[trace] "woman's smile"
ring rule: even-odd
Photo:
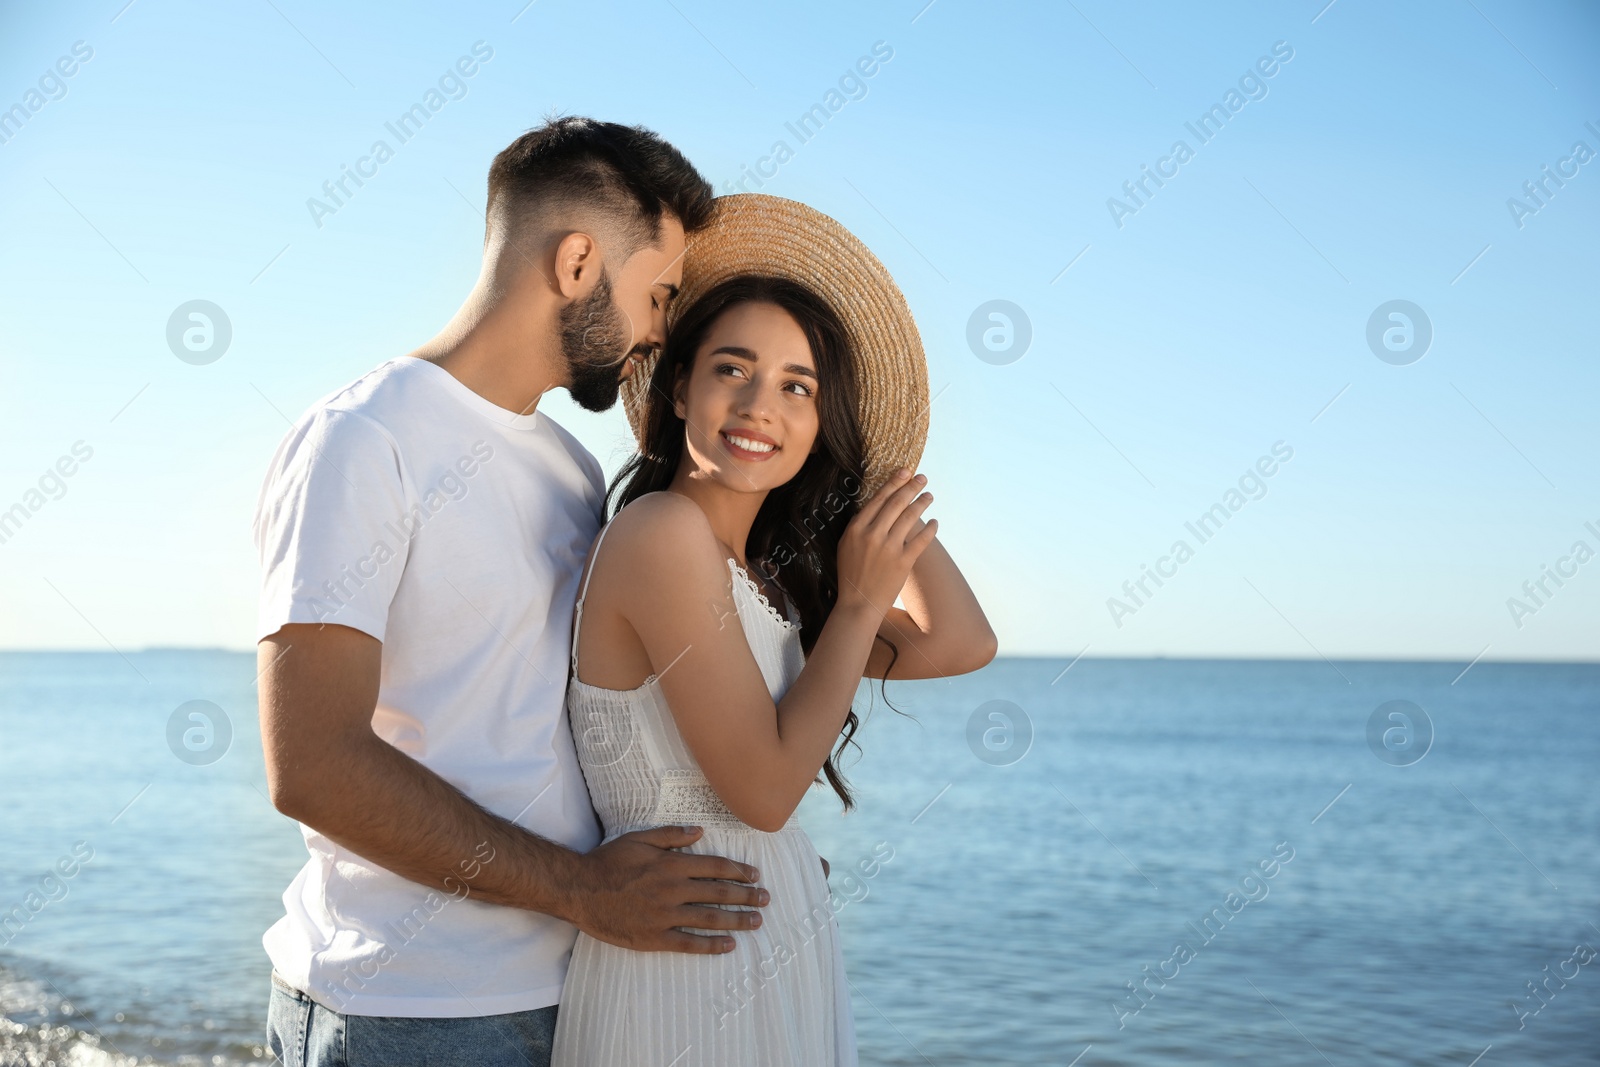
[[[780,446],[769,436],[757,431],[741,429],[723,429],[720,435],[729,452],[737,459],[760,462],[770,459],[780,450]]]

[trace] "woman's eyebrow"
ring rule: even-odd
[[[724,345],[712,350],[708,355],[728,354],[752,362],[758,361],[759,357],[753,350],[740,346]],[[816,380],[818,376],[813,369],[799,364],[789,363],[784,365],[782,369],[786,372],[801,375]]]

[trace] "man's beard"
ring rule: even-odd
[[[603,269],[600,278],[590,295],[562,307],[559,313],[561,348],[570,376],[569,394],[581,407],[594,412],[603,412],[614,406],[619,396],[622,366],[632,350],[647,351],[645,346],[627,347],[631,334],[627,320],[612,298],[612,289],[608,274]]]

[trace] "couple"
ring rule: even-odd
[[[859,726],[851,705],[862,679],[942,677],[978,669],[993,657],[996,642],[977,600],[922,514],[931,500],[914,468],[926,434],[927,388],[920,340],[903,298],[878,260],[831,218],[789,200],[750,194],[720,198],[680,152],[645,129],[564,117],[522,135],[491,164],[482,273],[463,307],[434,339],[319,401],[284,438],[265,477],[254,526],[263,572],[258,624],[262,736],[272,804],[299,822],[311,857],[282,896],[286,911],[262,939],[273,964],[268,1045],[286,1067],[444,1065],[822,1066],[857,1062],[848,990],[823,862],[793,815],[808,787],[825,779],[848,810],[852,797],[835,761]],[[606,410],[622,395],[639,447],[607,491],[596,459],[535,405],[558,386],[588,410]]]

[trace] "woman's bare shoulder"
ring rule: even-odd
[[[667,491],[658,491],[644,495],[626,505],[611,521],[605,540],[605,550],[595,565],[608,571],[637,578],[665,567],[703,568],[710,562],[720,563],[722,551],[708,519],[697,503],[683,495]]]

